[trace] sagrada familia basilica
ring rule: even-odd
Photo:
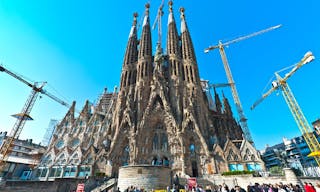
[[[225,172],[235,170],[255,170],[264,169],[264,164],[252,143],[246,140],[240,125],[234,118],[229,101],[224,95],[218,95],[215,90],[213,98],[208,94],[200,78],[198,65],[184,9],[180,8],[180,30],[177,29],[177,24],[173,11],[173,3],[169,1],[169,9],[166,39],[166,51],[164,52],[159,41],[154,47],[152,39],[149,14],[149,3],[145,8],[141,34],[137,31],[137,14],[134,14],[133,23],[131,28],[122,66],[121,79],[119,89],[109,92],[105,90],[101,95],[97,103],[93,104],[87,101],[76,118],[75,102],[65,116],[57,126],[47,150],[37,170],[37,175],[40,179],[68,177],[77,178],[104,173],[116,176],[120,167],[130,165],[153,165],[169,167],[174,174],[191,176],[195,177]],[[213,105],[209,104],[213,99]]]

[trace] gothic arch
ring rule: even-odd
[[[253,163],[251,162],[259,163],[263,168],[264,166],[264,164],[261,159],[259,153],[257,153],[255,149],[252,145],[252,144],[247,141],[248,140],[244,140],[241,149],[241,155],[243,155],[243,159],[248,163]]]
[[[68,164],[74,165],[78,165],[80,163],[80,159],[81,157],[78,152],[76,152],[70,156]]]
[[[158,106],[163,110],[164,110],[164,105],[162,100],[159,95],[156,95],[152,103],[151,108],[154,109]]]
[[[57,155],[55,160],[54,165],[63,165],[67,163],[67,159],[68,155],[64,152],[62,152],[58,155]]]
[[[185,112],[186,119],[184,123],[182,125],[182,132],[187,135],[194,135],[194,137],[199,143],[198,147],[199,146],[201,146],[201,149],[204,151],[200,151],[205,154],[208,158],[210,155],[207,145],[207,144],[204,138],[203,137],[201,132],[195,120],[195,119],[192,114],[187,112],[186,114]],[[188,142],[188,139],[187,140]]]
[[[229,162],[238,162],[242,161],[243,156],[241,155],[240,151],[234,144],[231,140],[227,140],[227,142],[224,148],[226,160]]]

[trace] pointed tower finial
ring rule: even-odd
[[[185,32],[186,30],[185,13],[184,15],[185,10],[182,6],[180,9],[181,26],[181,33]]]
[[[185,14],[184,16],[185,9],[186,8],[182,7],[180,8],[181,18],[181,19],[185,19]]]
[[[143,24],[142,26],[145,26],[149,21],[148,22],[149,18],[149,11],[150,5],[148,2],[145,6],[145,14]]]
[[[173,20],[173,7],[172,9],[173,2],[171,1],[169,1],[168,5],[169,3],[169,14],[168,21],[168,25],[173,22],[174,18]]]
[[[136,28],[137,24],[137,21],[138,13],[135,12],[133,15],[134,19],[133,18],[133,23],[130,31],[129,38],[133,36],[135,33]]]
[[[145,7],[146,9],[145,14],[148,15],[149,15],[149,11],[150,5],[149,3],[146,3]]]
[[[173,3],[173,1],[169,1],[168,3],[169,7],[169,12],[172,13],[173,11],[173,7],[172,9]]]
[[[137,25],[137,21],[138,13],[136,11],[133,15],[134,17],[133,26],[136,26]]]

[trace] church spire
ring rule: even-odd
[[[194,49],[190,34],[187,26],[185,18],[185,13],[184,15],[185,10],[184,8],[180,8],[181,18],[181,43],[182,53],[183,67],[183,71],[184,81],[191,83],[196,84],[200,87],[200,79],[194,51]]]
[[[130,31],[129,38],[125,55],[124,61],[124,65],[129,64],[136,62],[138,58],[137,57],[138,52],[137,49],[137,29],[136,24],[137,26],[137,20],[138,14],[136,13],[134,13],[134,17],[132,26]]]
[[[183,59],[186,59],[191,60],[194,62],[196,61],[195,52],[194,54],[194,49],[190,34],[186,23],[185,14],[184,15],[185,10],[184,8],[180,8],[181,18],[181,33],[182,49],[182,53]]]
[[[145,6],[145,17],[144,15],[142,34],[140,38],[140,47],[138,55],[137,77],[137,81],[140,81],[144,79],[148,79],[151,77],[152,73],[152,50],[151,31],[150,26],[149,11],[150,5],[147,3]]]
[[[152,57],[152,50],[151,33],[150,25],[149,12],[150,5],[148,2],[145,6],[145,14],[143,22],[143,26],[141,38],[140,42],[139,59],[148,56]]]
[[[121,85],[120,89],[135,83],[136,70],[133,64],[137,62],[138,58],[138,52],[137,45],[138,47],[137,34],[137,27],[136,29],[138,13],[134,13],[134,17],[132,26],[129,34],[129,38],[123,63],[121,79]]]
[[[176,25],[174,18],[172,4],[173,6],[173,2],[171,1],[169,1],[169,9],[168,24],[167,41],[167,53],[168,55],[172,54],[176,54],[176,56],[181,57],[179,42],[179,38],[177,30]]]

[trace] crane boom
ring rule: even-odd
[[[46,95],[55,101],[69,108],[70,108],[70,105],[57,97],[47,91],[43,89],[43,85],[42,87],[37,87],[36,84],[33,84],[24,79],[20,76],[12,72],[4,67],[5,66],[0,65],[0,72],[4,72],[17,79],[22,82],[36,91],[41,93],[42,94]]]
[[[259,104],[274,91],[278,89],[281,84],[281,83],[285,82],[299,69],[304,65],[310,62],[315,58],[311,52],[309,50],[299,62],[292,66],[294,66],[282,79],[278,73],[279,71],[274,73],[277,78],[277,81],[273,81],[272,84],[272,88],[270,88],[267,92],[263,94],[261,98],[256,101],[250,108],[252,110]],[[282,71],[281,69],[280,71]]]
[[[230,84],[232,94],[240,120],[241,127],[244,133],[246,140],[247,140],[251,143],[254,143],[253,142],[247,123],[247,118],[245,117],[243,109],[240,100],[232,74],[229,65],[226,54],[224,48],[225,46],[256,36],[261,34],[278,28],[282,26],[281,25],[277,25],[251,34],[237,38],[233,40],[223,43],[220,40],[218,44],[214,46],[210,46],[204,50],[205,54],[212,50],[219,48],[220,55],[222,60],[229,84]]]
[[[14,116],[18,118],[17,119],[12,129],[11,130],[9,135],[0,148],[0,169],[1,171],[6,162],[8,158],[8,156],[11,150],[12,145],[15,139],[19,139],[18,138],[27,120],[33,119],[30,117],[30,113],[39,94],[40,93],[46,95],[55,101],[67,107],[71,107],[67,103],[50,93],[43,89],[44,85],[45,87],[46,82],[43,82],[39,87],[37,82],[33,84],[29,82],[20,76],[12,72],[1,65],[0,66],[0,72],[4,72],[8,74],[18,80],[22,82],[28,86],[32,88],[32,89],[31,93],[24,106],[21,112],[22,113],[20,113]]]
[[[250,108],[252,110],[258,105],[267,97],[274,91],[279,88],[275,86],[273,87],[268,91],[264,94],[263,94],[261,98],[256,101]]]
[[[294,66],[289,73],[287,73],[283,78],[277,73],[279,72],[275,72],[276,80],[272,82],[272,88],[264,94],[263,95],[260,99],[251,106],[251,109],[253,109],[260,103],[275,90],[280,89],[281,89],[284,98],[303,136],[307,144],[310,149],[311,153],[320,152],[320,145],[313,133],[313,131],[305,117],[292,92],[287,83],[287,80],[299,69],[304,65],[314,60],[314,57],[311,52],[307,52],[301,60],[296,64]],[[316,162],[317,162],[318,166],[320,166],[320,157],[318,156],[314,156]]]
[[[224,43],[222,43],[222,46],[227,46],[234,43],[250,38],[256,36],[270,31],[281,27],[282,26],[280,23],[279,25],[273,26],[263,30],[261,30],[245,36],[242,36],[238,38],[228,41]],[[219,45],[209,46],[206,50],[205,48],[205,53],[209,52],[209,51],[214,49],[219,48],[220,45],[218,44]]]
[[[0,66],[0,71],[3,72],[4,72],[10,75],[15,78],[24,83],[28,86],[32,88],[34,88],[34,85],[30,83],[18,75],[12,72],[5,68],[1,65]]]
[[[216,84],[211,84],[207,85],[210,87],[208,88],[214,88],[227,87],[232,85],[229,83],[218,83]]]

